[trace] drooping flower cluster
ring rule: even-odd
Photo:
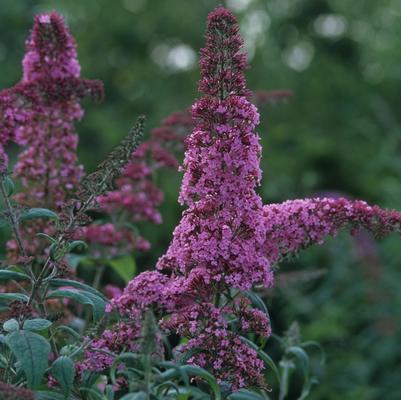
[[[150,246],[149,242],[139,235],[136,224],[142,221],[148,221],[159,225],[162,219],[158,208],[163,200],[163,192],[159,189],[154,181],[158,170],[162,168],[175,169],[179,166],[174,153],[182,149],[182,143],[187,132],[190,122],[184,113],[174,113],[163,121],[161,126],[152,130],[150,139],[142,143],[132,154],[131,160],[115,183],[115,189],[97,198],[97,202],[101,211],[111,218],[111,222],[90,225],[81,229],[79,237],[96,246],[95,256],[100,256],[106,254],[113,256],[129,252],[135,249],[141,251],[148,250]]]
[[[377,237],[382,237],[394,231],[401,231],[401,212],[384,210],[376,206],[371,206],[363,201],[354,201],[343,198],[313,198],[311,199],[290,200],[280,204],[272,204],[264,206],[264,215],[266,219],[266,251],[271,264],[277,263],[284,257],[295,253],[315,243],[322,244],[327,236],[335,236],[341,228],[347,228],[354,232],[362,228],[371,232]]]
[[[42,207],[56,209],[62,206],[83,175],[83,168],[77,164],[76,150],[78,139],[73,123],[82,117],[83,111],[80,105],[81,99],[88,95],[97,98],[102,96],[103,89],[101,83],[80,78],[80,68],[77,58],[76,45],[61,16],[54,12],[37,16],[30,36],[26,44],[27,51],[23,61],[23,77],[20,83],[8,90],[0,93],[0,111],[2,115],[0,152],[4,151],[3,146],[8,142],[13,141],[26,149],[19,156],[14,169],[14,177],[19,178],[24,190],[15,197],[18,202],[29,207]],[[32,238],[26,243],[28,252],[32,254],[40,245],[34,237],[39,228],[27,223],[24,227],[26,236]],[[10,240],[9,245],[10,254],[18,252],[16,244]],[[46,226],[40,228],[46,232]]]

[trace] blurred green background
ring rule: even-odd
[[[392,208],[401,208],[401,134],[400,130],[401,48],[401,0],[219,0],[74,0],[56,1],[0,0],[0,88],[10,87],[20,79],[24,42],[36,13],[55,9],[65,16],[76,39],[83,77],[102,80],[105,84],[106,100],[98,106],[85,101],[86,116],[78,126],[80,137],[79,159],[90,171],[126,133],[139,113],[147,114],[149,128],[156,127],[168,113],[188,107],[198,95],[196,91],[198,49],[202,46],[206,15],[218,4],[225,4],[238,16],[252,67],[247,74],[250,89],[291,89],[294,93],[293,98],[284,103],[264,106],[261,110],[262,122],[259,131],[262,138],[264,180],[260,193],[266,202],[277,202],[290,198],[310,196],[328,192],[338,192]],[[366,236],[351,239],[343,234],[322,247],[313,248],[292,263],[281,267],[282,271],[305,271],[324,268],[327,272],[317,280],[295,279],[268,295],[274,330],[280,334],[295,320],[299,321],[304,339],[320,341],[327,352],[327,361],[311,399],[401,399],[401,248],[398,237],[391,237],[376,245]],[[138,256],[138,264],[143,268],[152,266],[168,245],[172,230],[179,220],[181,209],[176,202],[180,179],[180,174],[169,171],[158,178],[167,196],[162,211],[165,222],[163,226],[144,226],[145,236],[154,244],[151,253]]]

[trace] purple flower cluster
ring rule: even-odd
[[[85,352],[83,361],[78,364],[76,371],[79,375],[83,370],[98,371],[103,371],[111,366],[115,357],[122,351],[129,351],[136,352],[140,350],[141,331],[143,312],[152,307],[159,308],[166,304],[165,299],[164,292],[168,283],[168,277],[156,271],[146,271],[130,282],[120,296],[113,298],[106,308],[107,311],[117,310],[123,319],[110,329],[106,330],[102,333],[101,337],[92,341]],[[162,350],[156,349],[160,354]]]
[[[166,298],[165,293],[169,280],[167,276],[156,271],[145,271],[129,282],[122,295],[111,300],[111,307],[109,304],[108,311],[110,311],[114,308],[117,309],[122,316],[128,317],[132,320],[136,319],[140,319],[142,312],[151,306],[166,305]]]
[[[205,275],[205,279],[226,283],[231,286],[242,289],[249,289],[253,284],[261,282],[268,285],[272,278],[268,268],[268,262],[264,250],[265,234],[265,222],[263,218],[263,203],[254,190],[259,183],[261,175],[259,164],[261,150],[258,137],[253,131],[259,119],[255,107],[245,98],[234,94],[223,100],[205,97],[193,106],[193,116],[198,122],[187,141],[187,150],[184,162],[184,176],[179,200],[189,205],[174,233],[174,239],[166,254],[158,263],[158,268],[172,270],[179,274],[188,274],[193,268],[200,268]]]
[[[263,363],[257,356],[257,352],[242,342],[239,336],[228,329],[228,324],[224,314],[231,311],[224,308],[219,308],[210,303],[194,304],[175,314],[160,326],[168,332],[173,332],[189,339],[187,343],[178,349],[178,354],[184,354],[191,351],[194,353],[187,359],[188,363],[213,371],[219,380],[231,383],[233,391],[245,386],[255,386],[264,387],[263,378],[260,372],[263,368]],[[271,334],[265,314],[262,318],[266,329],[266,334]],[[244,333],[250,330],[246,329]]]
[[[75,42],[67,31],[61,16],[53,12],[53,13],[38,15],[35,19],[35,23],[31,35],[26,44],[27,51],[23,60],[23,82],[39,81],[45,79],[67,79],[72,77],[79,78],[80,74],[80,66],[77,59],[76,48]]]
[[[79,377],[85,371],[100,372],[111,366],[116,356],[124,349],[128,352],[137,352],[139,349],[139,342],[141,331],[141,325],[134,321],[129,321],[127,322],[121,321],[117,323],[110,329],[105,330],[100,338],[92,340],[84,353],[84,360],[76,364],[76,373]]]
[[[243,41],[239,34],[239,27],[235,18],[230,11],[222,7],[219,7],[209,14],[208,19],[205,37],[206,41],[206,46],[200,51],[200,62],[201,78],[199,82],[199,91],[210,97],[223,99],[232,94],[249,97],[251,93],[247,88],[245,78],[243,72],[248,66],[245,52],[241,51]]]
[[[19,127],[27,122],[30,114],[25,105],[26,103],[30,104],[36,101],[35,97],[30,94],[27,95],[24,91],[23,85],[17,85],[15,88],[0,90],[0,172],[2,173],[6,172],[8,165],[8,157],[5,151],[5,147],[11,142],[16,142],[16,137],[19,136]]]

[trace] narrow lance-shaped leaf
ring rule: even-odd
[[[29,297],[27,295],[20,293],[0,293],[0,300],[9,301],[20,301],[27,302],[29,301]]]
[[[6,192],[6,195],[10,197],[14,193],[15,187],[13,180],[8,176],[6,176],[3,180],[4,187]]]
[[[89,292],[80,291],[78,290],[61,289],[51,292],[47,297],[48,299],[53,298],[68,298],[78,302],[79,303],[85,305],[89,305],[93,310],[93,314],[94,320],[97,320],[103,316],[105,308],[105,303],[103,299]]]
[[[55,278],[50,280],[50,287],[63,287],[70,286],[79,289],[83,291],[89,292],[100,297],[105,300],[106,300],[105,296],[100,292],[91,286],[88,285],[84,283],[73,280],[57,278]]]
[[[8,270],[0,270],[0,281],[13,280],[19,281],[24,280],[28,280],[31,278],[27,275],[16,271]]]
[[[43,208],[32,208],[22,213],[19,218],[20,221],[24,221],[33,219],[37,218],[54,219],[58,219],[58,215],[54,212],[50,210]]]

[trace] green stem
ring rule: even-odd
[[[22,241],[20,233],[19,228],[18,220],[15,214],[13,207],[7,194],[3,179],[1,179],[0,185],[0,189],[7,211],[7,213],[10,223],[12,229],[18,245],[23,256],[26,256],[27,254],[25,247]]]
[[[101,280],[103,276],[105,269],[105,265],[101,264],[103,265],[96,267],[95,266],[96,270],[92,286],[97,290],[100,286]]]

